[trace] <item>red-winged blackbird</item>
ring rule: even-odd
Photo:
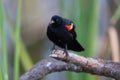
[[[52,49],[55,49],[55,45],[60,46],[58,47],[64,48],[64,49],[67,54],[67,50],[80,51],[84,51],[84,48],[80,45],[76,39],[76,33],[74,29],[75,29],[75,27],[72,21],[69,20],[61,17],[57,15],[56,15],[52,16],[52,17],[47,29],[47,35],[48,37],[54,44]]]

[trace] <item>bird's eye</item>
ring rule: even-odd
[[[50,24],[54,24],[56,22],[52,20],[51,19]]]
[[[59,24],[61,24],[61,20],[60,19],[56,19],[56,23]]]
[[[59,22],[59,19],[56,19],[56,22]]]

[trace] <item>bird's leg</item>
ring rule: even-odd
[[[68,51],[67,53],[68,48],[66,43],[65,45],[64,54],[65,52],[67,57],[68,55]]]
[[[49,51],[51,54],[53,50],[56,50],[55,45],[54,43],[53,46]]]
[[[56,50],[55,45],[54,43],[53,46],[51,50]]]
[[[51,51],[55,51],[53,53],[57,50],[56,47],[56,45],[54,43],[53,46],[51,50]]]

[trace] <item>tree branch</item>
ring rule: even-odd
[[[48,58],[50,59],[46,59],[39,62],[30,70],[21,76],[19,80],[42,80],[46,75],[51,73],[54,72],[65,71],[69,71],[80,72],[81,71],[81,67],[79,66],[77,66],[73,64],[63,62],[52,58]]]
[[[66,55],[63,55],[64,52],[60,50],[58,50],[54,51],[51,55],[51,57],[52,57],[56,59],[64,61],[68,63],[71,63],[76,65],[81,66],[82,72],[85,72],[98,75],[109,77],[117,79],[120,79],[120,63],[110,61],[106,61],[98,58],[86,58],[82,56],[78,56],[78,55],[73,53],[69,53],[69,56],[66,57]]]
[[[98,75],[114,78],[117,80],[120,78],[120,63],[110,61],[106,61],[101,59],[93,58],[86,58],[73,53],[68,53],[68,56],[65,55],[63,51],[59,50],[53,50],[51,55],[50,56],[54,58],[56,58],[54,59],[50,59],[52,58],[44,60],[43,60],[35,65],[32,69],[27,72],[20,77],[20,80],[39,80],[43,79],[44,76],[53,72],[64,71],[69,71],[80,72],[84,72]],[[56,59],[57,59],[58,60],[54,60]],[[63,61],[65,62],[62,62]]]

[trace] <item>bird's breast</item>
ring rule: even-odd
[[[66,43],[71,41],[73,38],[72,34],[70,32],[63,28],[59,27],[55,28],[51,28],[49,27],[47,31],[48,35],[49,38],[53,40],[51,41],[57,40],[58,42],[62,42]]]

